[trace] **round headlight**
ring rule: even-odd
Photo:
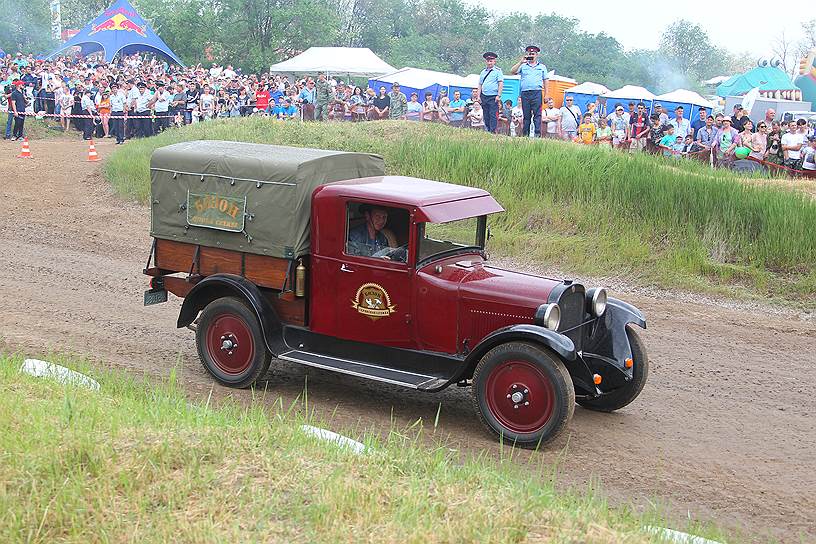
[[[588,309],[591,314],[597,317],[599,317],[603,315],[606,309],[607,303],[607,293],[605,288],[594,288],[587,291]]]
[[[551,330],[557,330],[560,323],[561,316],[560,307],[555,303],[548,305],[544,313],[543,326]]]

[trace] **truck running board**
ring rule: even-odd
[[[366,363],[320,354],[297,350],[292,350],[279,355],[278,359],[327,370],[419,390],[436,390],[442,387],[447,381],[442,378],[383,367]]]

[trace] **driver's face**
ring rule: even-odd
[[[368,213],[368,218],[369,222],[376,231],[382,230],[386,224],[388,219],[388,211],[380,209],[375,209]]]

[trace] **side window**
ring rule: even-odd
[[[378,258],[406,263],[409,232],[409,215],[407,210],[360,202],[349,202],[347,206],[346,225],[347,238],[345,251],[346,255]]]

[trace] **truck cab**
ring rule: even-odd
[[[649,373],[645,347],[632,327],[645,327],[645,318],[634,306],[608,296],[603,287],[587,288],[577,282],[516,272],[490,265],[486,248],[490,216],[504,211],[501,205],[484,189],[404,176],[386,175],[376,157],[301,150],[298,165],[285,179],[297,179],[303,164],[310,164],[309,175],[285,188],[266,189],[263,183],[280,183],[267,174],[247,175],[247,163],[213,162],[214,144],[208,143],[206,164],[198,169],[187,156],[201,151],[185,146],[184,161],[173,153],[161,154],[154,164],[154,243],[145,273],[153,277],[144,302],[164,301],[168,290],[184,299],[176,326],[194,328],[201,362],[220,384],[247,388],[263,377],[274,358],[432,393],[453,385],[471,387],[477,414],[491,433],[525,447],[537,447],[554,439],[568,424],[576,402],[592,410],[610,411],[625,407],[639,395]],[[330,163],[368,175],[314,182],[314,173]],[[230,142],[224,155],[248,154],[255,160],[281,148],[244,150]],[[266,167],[284,170],[290,166],[284,158]],[[233,232],[220,230],[244,213]],[[209,192],[192,193],[200,183],[209,183]],[[237,178],[251,183],[235,190]]]

